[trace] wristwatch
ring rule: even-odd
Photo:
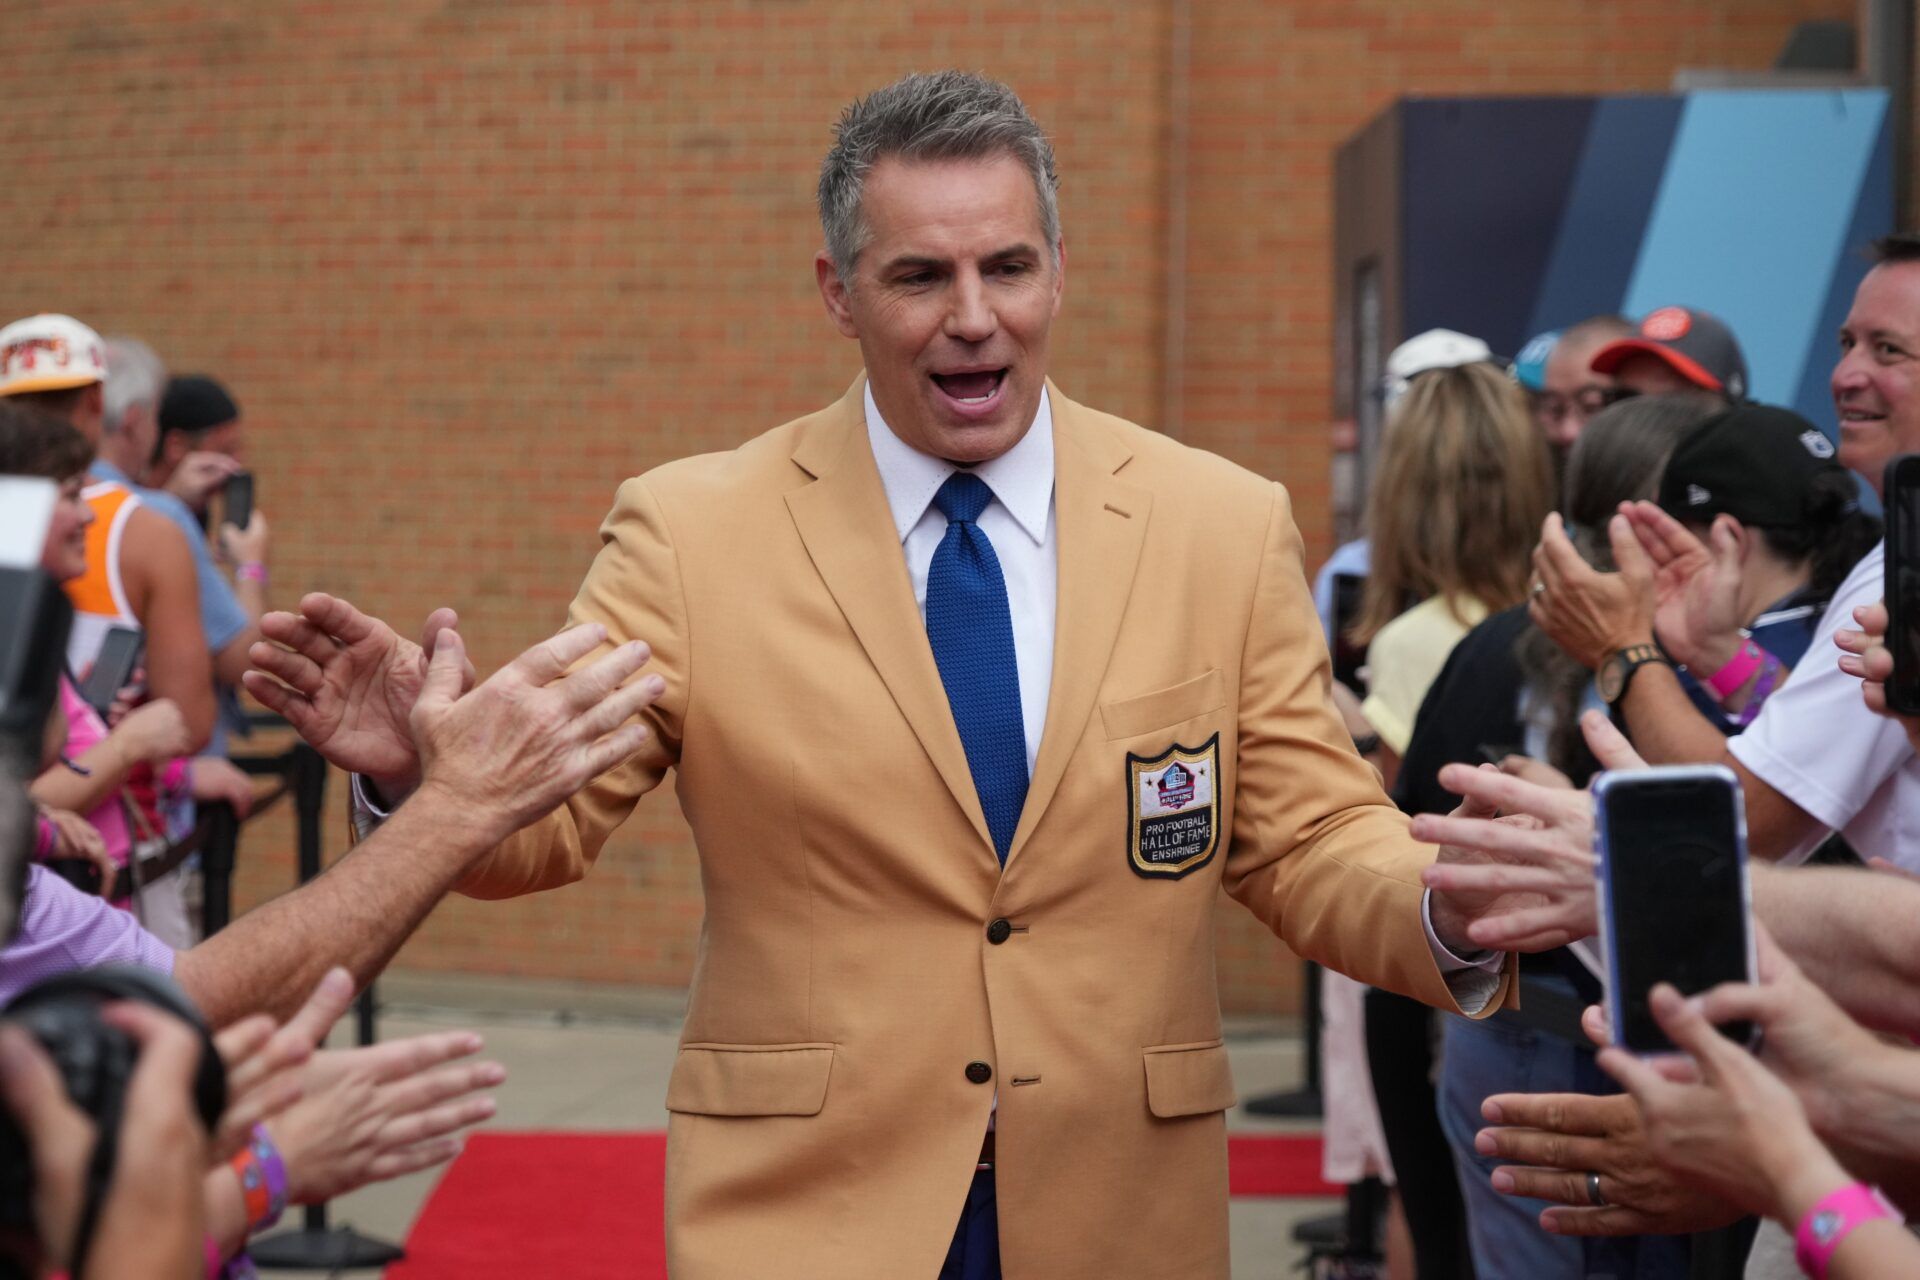
[[[1596,686],[1601,697],[1608,706],[1616,705],[1624,695],[1633,675],[1641,667],[1654,662],[1671,668],[1674,664],[1655,644],[1641,644],[1614,651],[1603,662],[1596,673]]]

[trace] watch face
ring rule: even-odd
[[[1623,656],[1617,653],[1607,659],[1596,674],[1596,686],[1602,700],[1610,705],[1616,701],[1622,692],[1627,665]]]

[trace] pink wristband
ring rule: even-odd
[[[1744,686],[1761,664],[1763,651],[1749,638],[1744,638],[1732,658],[1719,669],[1703,678],[1718,700],[1724,701]]]
[[[1853,1183],[1831,1193],[1816,1204],[1799,1223],[1796,1239],[1796,1260],[1805,1274],[1815,1280],[1825,1280],[1828,1265],[1839,1245],[1855,1228],[1870,1221],[1886,1217],[1900,1224],[1904,1219],[1878,1190],[1863,1183]]]
[[[266,565],[260,562],[243,562],[236,567],[235,574],[236,578],[261,584],[265,584],[268,579],[268,573]]]
[[[210,1233],[204,1239],[204,1253],[207,1280],[222,1280],[226,1269],[224,1259],[217,1241]]]

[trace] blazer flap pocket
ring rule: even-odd
[[[1219,709],[1225,702],[1224,682],[1217,668],[1176,686],[1101,706],[1100,711],[1105,732],[1109,739],[1127,738],[1175,725]]]
[[[689,1044],[680,1049],[670,1079],[666,1103],[668,1111],[717,1116],[816,1116],[824,1105],[834,1053],[832,1043],[762,1045]]]
[[[1149,1111],[1156,1117],[1169,1118],[1223,1111],[1236,1103],[1227,1049],[1221,1039],[1197,1044],[1166,1046],[1146,1049],[1144,1053]]]

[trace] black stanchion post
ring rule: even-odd
[[[248,1246],[254,1262],[260,1266],[292,1270],[328,1271],[383,1266],[404,1258],[404,1250],[390,1243],[361,1235],[348,1227],[330,1227],[326,1203],[305,1207],[303,1227],[267,1238]],[[290,753],[290,787],[294,798],[298,835],[297,851],[299,879],[303,885],[321,872],[321,822],[327,776],[325,760],[303,742]],[[362,1046],[375,1042],[373,990],[370,983],[357,1002],[357,1040]]]
[[[220,802],[204,807],[208,834],[200,852],[202,875],[202,925],[204,935],[211,936],[225,927],[231,919],[232,876],[235,868],[239,823],[231,804]]]

